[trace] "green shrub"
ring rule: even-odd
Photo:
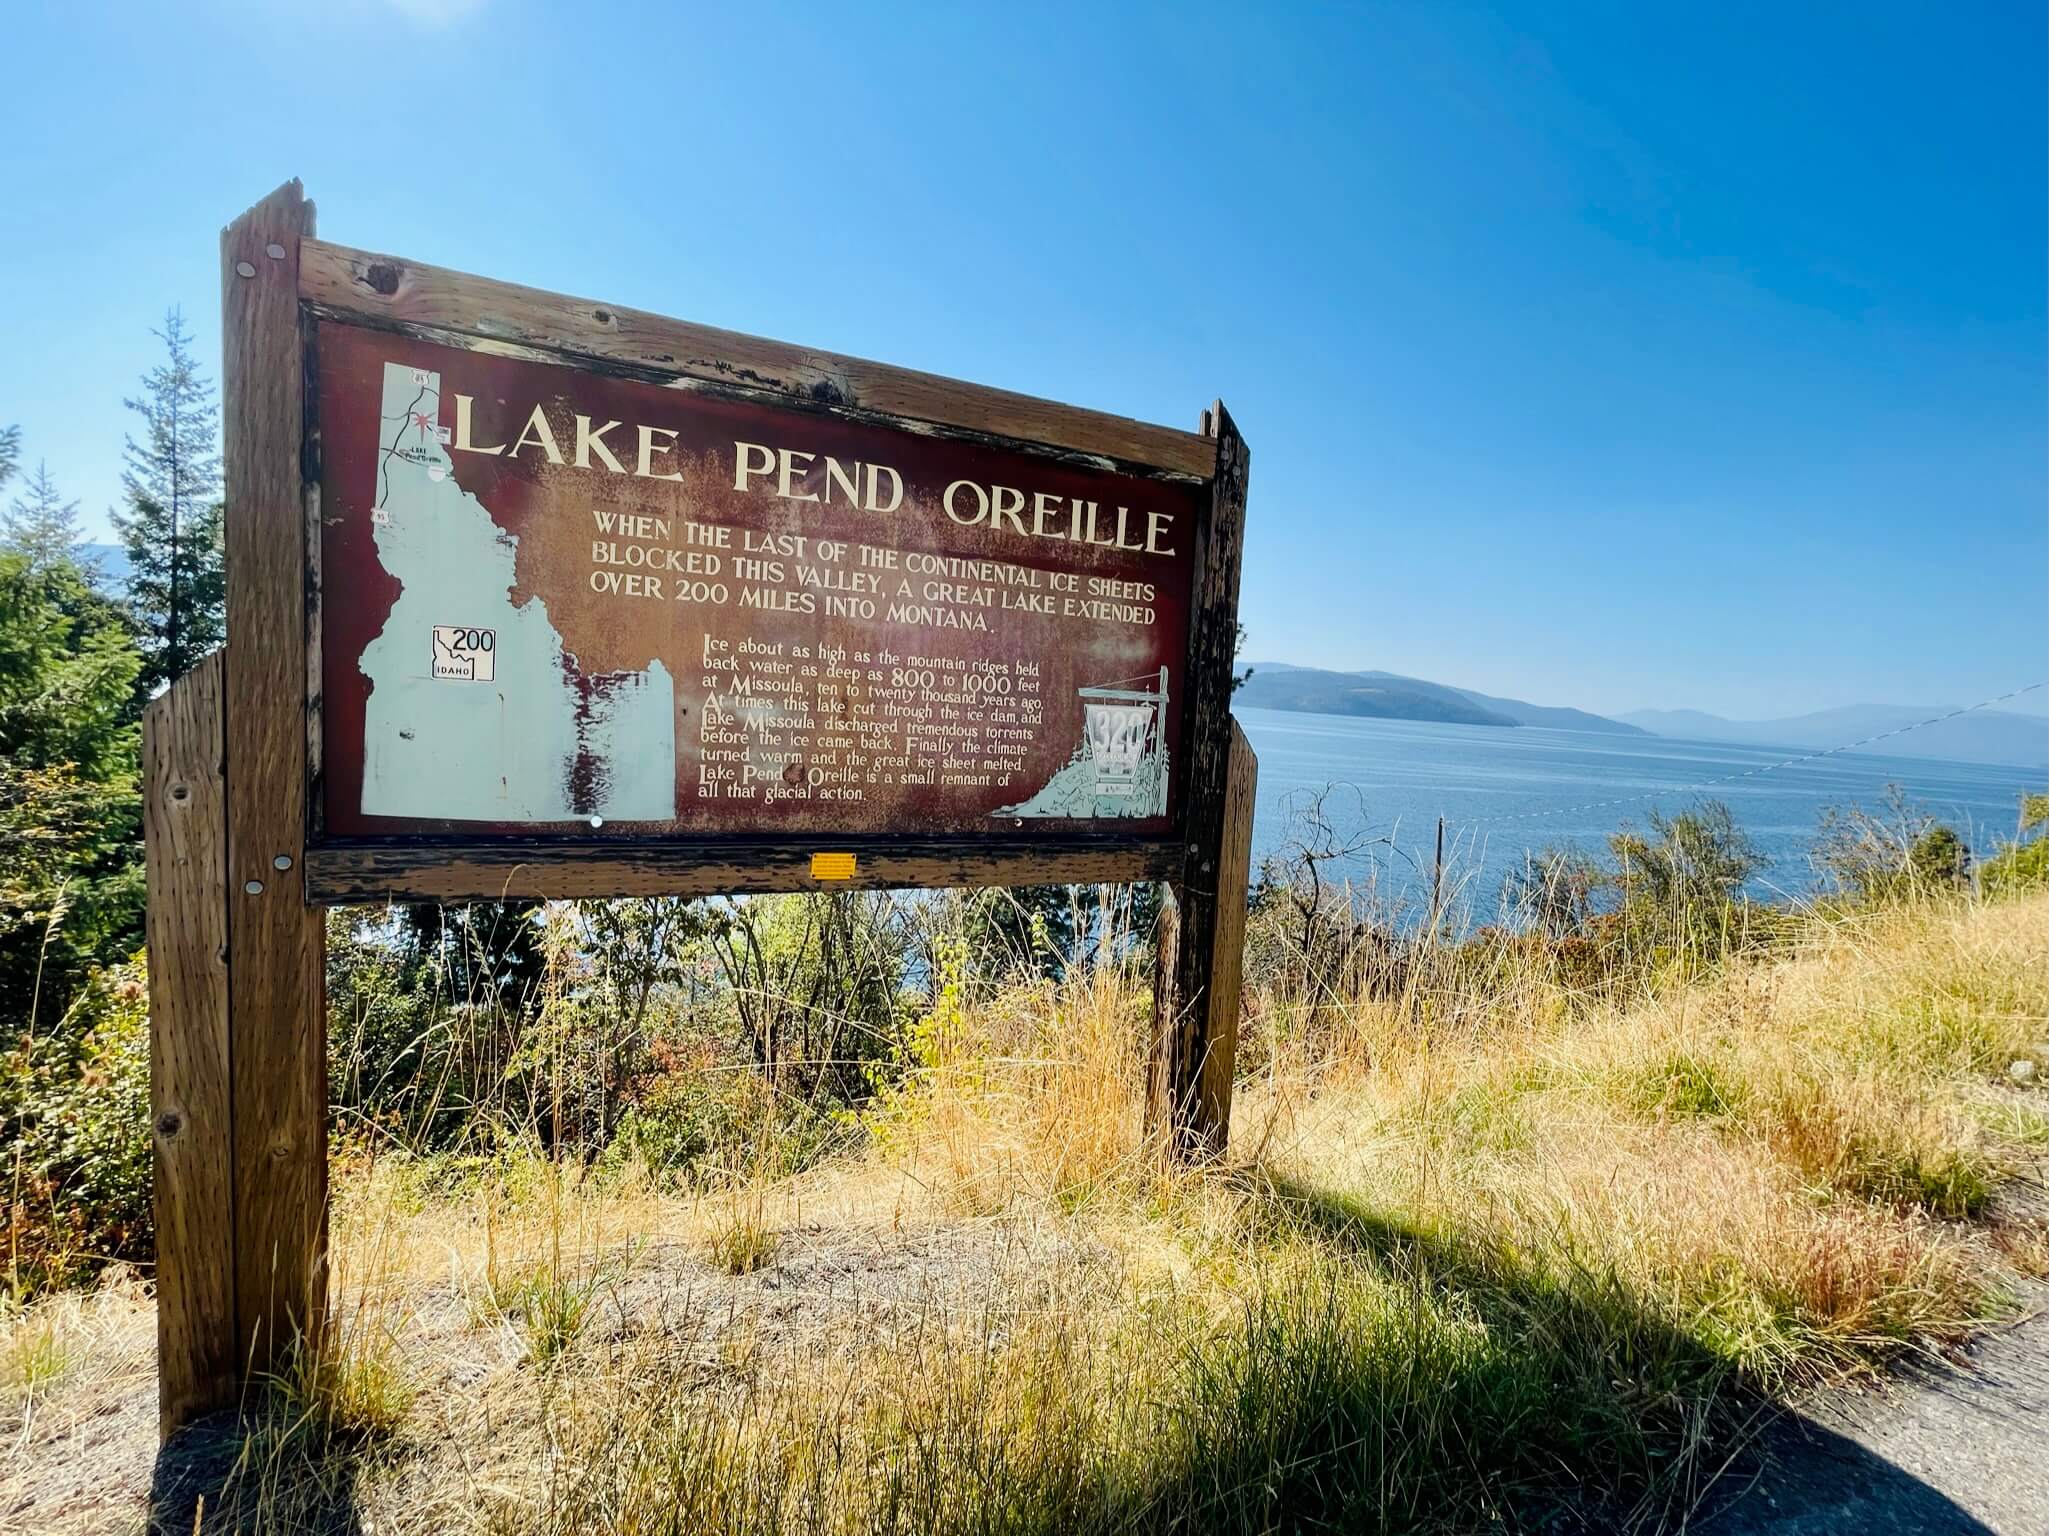
[[[601,1162],[612,1167],[636,1160],[663,1182],[696,1185],[712,1174],[780,1178],[796,1173],[846,1145],[857,1124],[851,1113],[778,1096],[751,1067],[710,1067],[700,1062],[677,1065],[642,1083],[619,1122]]]
[[[125,617],[67,560],[37,560],[0,548],[0,1020],[38,1022],[46,1033],[93,969],[115,966],[142,940],[143,901],[135,682],[141,664]]]
[[[770,1135],[776,1117],[774,1095],[753,1071],[710,1070],[696,1066],[662,1074],[646,1084],[620,1120],[610,1151],[615,1158],[635,1158],[657,1173],[680,1178],[708,1160],[724,1161],[748,1150]]]
[[[1750,910],[1742,888],[1768,861],[1738,825],[1725,802],[1705,800],[1670,817],[1655,809],[1649,813],[1647,833],[1639,834],[1627,823],[1608,840],[1615,867],[1610,879],[1619,897],[1619,915],[1632,951],[1656,956],[1682,969],[1697,960],[1713,961],[1747,944]]]
[[[2030,794],[2023,797],[2018,840],[1984,863],[1980,870],[1981,889],[1988,895],[1999,896],[2015,894],[2049,884],[2049,835],[2043,835],[2045,828],[2049,828],[2049,795]]]
[[[0,1059],[0,1144],[8,1183],[5,1287],[18,1295],[72,1282],[111,1259],[148,1257],[153,1242],[147,979],[141,956],[125,965],[90,974],[64,1018],[43,1035],[24,1035]]]
[[[1887,785],[1881,811],[1874,813],[1857,806],[1825,808],[1811,859],[1817,871],[1838,892],[1868,906],[1964,889],[1969,880],[1973,852],[1955,829],[1918,809],[1897,785]]]
[[[533,1081],[516,1069],[533,1030],[533,924],[517,904],[478,903],[446,908],[336,909],[327,916],[328,1088],[340,1127],[418,1152],[490,1150],[506,1124],[531,1128],[539,1114]],[[551,1073],[548,1091],[563,1087]]]

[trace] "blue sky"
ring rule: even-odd
[[[1243,609],[1255,657],[1382,669],[1604,711],[1654,704],[1758,716],[1857,701],[1969,703],[2046,675],[2045,30],[2039,5],[1142,7],[548,6],[533,0],[379,0],[324,6],[200,0],[179,5],[10,6],[0,121],[0,270],[6,295],[0,410],[101,529],[117,493],[124,396],[153,357],[149,327],[175,302],[217,359],[217,229],[287,176],[303,177],[330,239],[1185,426],[1222,394],[1254,448]]]

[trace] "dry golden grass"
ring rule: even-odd
[[[22,1434],[42,1407],[59,1389],[93,1392],[112,1386],[118,1390],[135,1384],[122,1364],[154,1323],[145,1289],[131,1270],[121,1267],[108,1272],[92,1290],[62,1292],[14,1316],[0,1314],[0,1426]]]
[[[1521,1027],[1447,1042],[1412,1030],[1388,1008],[1361,1020],[1311,1108],[1289,1102],[1273,1139],[1273,1160],[1301,1184],[1348,1191],[1431,1229],[1492,1228],[1534,1252],[1612,1273],[1682,1326],[1720,1341],[1761,1380],[1855,1366],[1874,1344],[1955,1337],[1996,1301],[2004,1255],[1996,1234],[1941,1219],[1975,1215],[2001,1181],[2042,1172],[2045,1100],[2004,1090],[2000,1081],[2013,1060],[2043,1061],[2049,928],[2040,899],[1999,905],[1935,904],[1823,923],[1791,958],[1738,969],[1710,983],[1616,1007],[1532,1009]]]
[[[1815,922],[1790,951],[1691,985],[1600,1004],[1524,975],[1483,1005],[1406,995],[1323,1008],[1316,1030],[1253,1043],[1226,1168],[1169,1177],[1147,1159],[1139,1125],[1144,999],[1108,980],[1021,992],[934,1020],[930,1063],[872,1113],[870,1150],[776,1184],[754,1180],[679,1199],[629,1169],[600,1176],[514,1159],[463,1175],[396,1159],[336,1172],[338,1330],[329,1358],[265,1407],[226,1506],[269,1530],[332,1529],[346,1516],[384,1532],[1241,1529],[1320,1517],[1383,1530],[1511,1527],[1547,1500],[1594,1501],[1611,1527],[1657,1529],[1682,1511],[1726,1453],[1732,1403],[1749,1391],[1785,1393],[1961,1336],[2004,1306],[2008,1286],[2049,1257],[2039,1218],[2000,1209],[1998,1191],[2043,1177],[2049,1096],[2006,1083],[2013,1060],[2049,1066],[2049,900],[1936,904]],[[36,1360],[75,1356],[91,1330],[49,1310],[11,1326],[14,1397],[69,1390]],[[1254,1013],[1282,1018],[1291,1000],[1266,996]],[[1486,1475],[1445,1479],[1447,1458]]]

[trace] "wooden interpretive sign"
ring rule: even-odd
[[[325,1308],[322,903],[1157,880],[1171,885],[1150,1102],[1164,1154],[1187,1159],[1220,1151],[1228,1122],[1254,761],[1228,715],[1248,453],[1220,404],[1191,433],[452,272],[313,239],[311,208],[293,182],[223,233],[229,644],[221,665],[180,681],[151,716],[151,947],[174,962],[155,972],[161,1271],[176,1306],[162,1337],[165,1426],[232,1396],[236,1375],[317,1334]]]
[[[1196,609],[1198,561],[1211,528],[1214,441],[927,382],[921,419],[861,407],[831,379],[777,390],[747,358],[695,358],[698,376],[611,355],[620,313],[353,255],[348,286],[329,281],[307,323],[318,591],[309,886],[318,900],[801,889],[821,849],[857,855],[843,882],[877,885],[1159,877],[1177,872],[1197,705],[1195,633],[1235,616]],[[1005,440],[980,424],[994,421],[1068,441]],[[554,351],[502,343],[507,332],[553,340]],[[767,345],[712,337],[728,353]]]
[[[1173,827],[1195,545],[1204,511],[1202,488],[783,405],[715,396],[321,320],[313,332],[321,444],[321,838],[576,835],[618,843],[661,837],[935,833],[978,840],[1021,832],[1156,835]]]

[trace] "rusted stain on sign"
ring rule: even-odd
[[[820,413],[695,393],[323,320],[316,336],[321,439],[322,809],[326,835],[902,832],[974,836],[1092,828],[1158,835],[1174,825],[1195,540],[1205,488]]]

